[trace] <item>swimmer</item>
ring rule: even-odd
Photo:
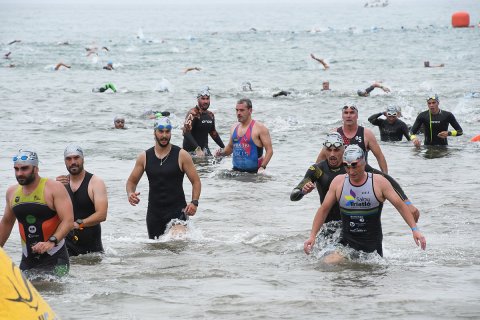
[[[111,83],[108,83],[103,86],[99,88],[96,88],[92,89],[92,92],[98,92],[102,93],[110,89],[114,92],[118,91],[117,90],[115,86]]]
[[[280,91],[276,93],[275,92],[272,96],[275,98],[279,96],[287,96],[291,94],[291,92],[282,90],[283,91]]]
[[[8,45],[12,45],[12,44],[21,42],[21,40],[14,40],[9,43],[8,44]]]
[[[324,81],[323,83],[322,81],[322,90],[320,91],[330,91],[329,83],[328,81]]]
[[[435,65],[430,65],[430,62],[428,61],[424,61],[424,67],[427,68],[439,67],[443,67],[446,65],[442,63],[443,64]]]
[[[114,121],[114,125],[115,129],[126,129],[125,126],[125,118],[122,116],[115,116]]]
[[[401,141],[404,135],[407,141],[411,141],[408,127],[402,120],[398,119],[400,113],[396,106],[390,106],[383,112],[374,114],[367,119],[372,124],[379,127],[380,133],[381,141]],[[387,119],[379,119],[383,114]]]
[[[319,62],[323,65],[325,71],[326,70],[330,67],[329,66],[324,60],[325,59],[322,59],[315,57],[313,53],[310,54],[310,55],[312,59],[313,59]]]
[[[248,81],[244,82],[242,84],[242,91],[252,91],[252,87],[250,82]]]
[[[6,59],[10,59],[10,56],[11,52],[9,52],[5,54],[4,57]]]
[[[69,68],[70,70],[71,66],[67,65],[62,62],[58,63],[54,68],[54,70],[58,70],[62,67]]]
[[[199,67],[187,67],[189,68],[185,68],[183,72],[185,74],[191,71],[199,71],[202,69]]]
[[[113,62],[112,61],[108,61],[107,65],[103,67],[103,69],[108,70],[112,70],[114,69],[113,64]]]
[[[371,93],[375,88],[379,88],[383,90],[384,92],[389,93],[390,91],[390,89],[384,86],[378,82],[374,82],[372,85],[364,90],[357,90],[357,93],[359,96],[366,97],[370,95],[370,91]]]

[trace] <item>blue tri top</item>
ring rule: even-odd
[[[263,151],[263,147],[256,146],[253,140],[252,135],[252,130],[256,120],[252,120],[245,134],[241,137],[238,136],[238,129],[240,124],[235,128],[232,136],[233,146],[233,154],[232,159],[233,165],[233,169],[239,171],[256,173],[261,164],[262,160]]]

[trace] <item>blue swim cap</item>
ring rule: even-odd
[[[110,59],[107,64],[112,65],[113,63]]]

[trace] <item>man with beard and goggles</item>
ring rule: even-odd
[[[74,213],[74,227],[66,238],[67,247],[70,257],[93,252],[104,252],[101,236],[101,227],[100,223],[106,220],[108,207],[107,191],[104,181],[99,177],[88,172],[84,168],[84,153],[82,147],[75,145],[68,145],[64,152],[64,159],[69,175],[62,175],[57,177],[56,180],[63,183],[69,194],[72,201]]]
[[[201,157],[212,155],[208,146],[208,136],[209,134],[220,148],[226,148],[215,127],[215,118],[213,112],[209,111],[208,109],[210,105],[210,92],[208,86],[197,93],[197,104],[194,108],[190,109],[186,116],[183,128],[183,149],[191,153],[191,155],[195,155]]]
[[[342,164],[342,160],[345,148],[342,136],[337,132],[328,134],[324,143],[323,148],[327,158],[310,166],[301,182],[292,190],[290,197],[291,201],[298,201],[302,199],[304,195],[310,193],[316,186],[320,197],[320,202],[323,203],[332,181],[338,175],[346,174],[345,168]],[[416,222],[417,222],[420,214],[417,208],[413,205],[397,182],[390,176],[366,164],[365,171],[381,175],[387,179],[391,184],[393,188],[400,197],[408,206]],[[332,221],[341,221],[339,205],[335,202],[326,218],[325,223]]]
[[[21,271],[30,269],[60,276],[67,274],[69,267],[69,258],[64,239],[73,226],[73,213],[72,204],[67,192],[61,183],[39,176],[38,157],[34,151],[20,150],[13,158],[14,170],[18,184],[8,187],[6,194],[6,205],[3,216],[0,222],[0,246],[3,247],[9,237],[16,220],[17,220],[21,237],[22,247],[22,257],[20,265]]]
[[[196,213],[201,190],[201,182],[190,154],[179,147],[170,143],[172,126],[170,121],[166,116],[155,120],[154,130],[155,145],[149,149],[140,153],[133,169],[126,183],[126,189],[129,203],[133,206],[138,205],[140,192],[135,191],[144,172],[146,172],[149,183],[149,191],[146,221],[149,238],[154,239],[164,234],[167,224],[173,219],[185,220],[187,216],[192,216]],[[192,199],[190,203],[186,203],[183,185],[183,180],[186,174],[192,185]]]

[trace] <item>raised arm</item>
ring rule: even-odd
[[[376,126],[378,126],[382,123],[381,122],[378,118],[381,116],[382,116],[383,113],[378,113],[371,115],[368,119],[368,121],[372,124]]]

